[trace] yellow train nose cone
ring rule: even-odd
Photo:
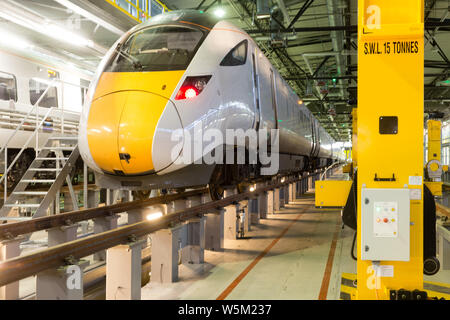
[[[88,142],[94,160],[100,168],[106,172],[114,174],[135,175],[149,174],[155,170],[152,158],[152,149],[156,128],[167,104],[171,104],[168,99],[158,95],[143,91],[122,91],[109,94],[97,99],[92,103],[88,121]]]

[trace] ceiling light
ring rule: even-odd
[[[14,35],[9,32],[2,30],[0,32],[0,44],[18,49],[23,49],[21,50],[30,49],[34,46],[30,43]]]
[[[214,11],[214,13],[215,15],[220,18],[224,17],[226,13],[224,9],[220,7],[218,8]]]
[[[104,20],[84,9],[76,5],[70,1],[68,0],[54,0],[57,2],[76,13],[92,21],[106,29],[120,36],[124,34],[124,31],[116,27]]]
[[[44,35],[67,43],[72,45],[79,46],[84,46],[92,48],[100,52],[105,53],[107,50],[94,44],[94,42],[54,24],[52,24],[46,21],[41,23],[32,20],[22,16],[9,12],[0,11],[0,17],[1,17],[31,30],[40,33]]]

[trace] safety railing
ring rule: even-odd
[[[0,150],[0,187],[3,183],[4,194],[3,201],[6,201],[8,193],[8,175],[26,149],[30,147],[32,140],[35,139],[35,151],[37,156],[40,150],[40,133],[47,134],[57,132],[64,134],[76,135],[78,131],[80,113],[72,111],[64,110],[64,89],[65,85],[74,86],[83,90],[87,90],[87,87],[67,82],[57,79],[53,79],[47,83],[47,87],[40,96],[34,105],[13,104],[8,107],[0,107],[0,129],[6,129],[13,130],[5,141],[1,141]],[[50,108],[44,108],[39,106],[51,88],[59,85],[61,89],[61,97],[63,102],[61,108],[54,107]],[[12,161],[8,161],[8,149],[18,149],[21,148],[19,152]],[[18,147],[16,141],[23,141],[23,137],[28,137],[26,141]],[[21,106],[24,111],[19,110]]]
[[[160,1],[156,0],[104,0],[109,3],[135,20],[139,22],[144,22],[149,18],[158,14],[169,11],[167,7]]]
[[[333,169],[339,168],[338,167],[343,165],[344,164],[340,162],[336,162],[334,163],[325,169],[325,171],[321,174],[320,179],[321,180],[323,180],[330,177],[333,173]]]

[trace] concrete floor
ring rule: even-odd
[[[341,222],[340,211],[315,210],[313,194],[306,196],[264,220],[258,225],[252,227],[252,231],[247,235],[248,239],[225,241],[225,253],[205,251],[205,265],[180,266],[180,281],[173,284],[149,284],[142,289],[142,300],[161,299],[217,299],[253,261],[288,228],[287,232],[274,244],[263,258],[256,264],[227,296],[227,299],[276,299],[285,300],[318,299],[334,234],[338,230],[339,239],[336,244],[335,257],[328,288],[327,299],[338,299],[340,291],[340,272],[355,272],[355,267],[349,256],[353,232],[348,229],[341,230]]]
[[[195,300],[200,299],[213,300],[226,295],[226,299],[247,300],[317,300],[322,290],[321,298],[338,301],[340,294],[341,273],[356,273],[356,262],[352,260],[350,253],[354,231],[346,227],[342,229],[340,211],[315,209],[313,195],[309,194],[263,221],[254,227],[245,240],[226,241],[224,253],[205,251],[205,265],[179,266],[180,281],[172,284],[149,284],[142,289],[142,300]],[[450,283],[450,270],[442,271],[432,277],[424,277],[426,281]],[[325,274],[333,238],[337,231],[337,239],[328,282]],[[269,247],[269,250],[263,258],[256,258]],[[273,242],[289,227],[287,231],[273,246]],[[248,272],[242,277],[243,271]]]

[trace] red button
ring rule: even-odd
[[[386,223],[388,223],[390,221],[386,218],[385,217],[383,221]]]

